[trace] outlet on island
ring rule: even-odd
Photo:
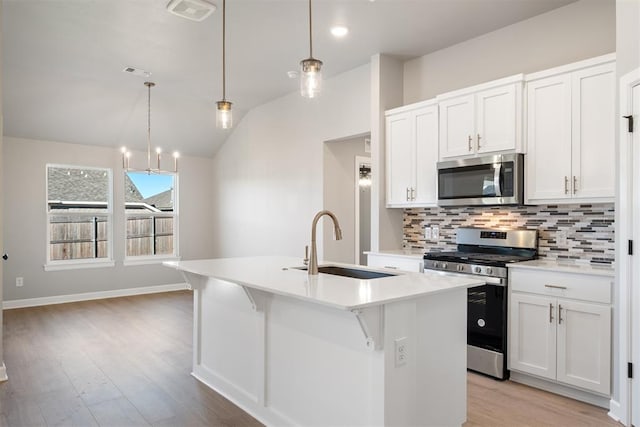
[[[16,287],[22,287],[24,285],[24,281],[23,277],[16,277]]]

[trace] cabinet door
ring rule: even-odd
[[[440,158],[447,158],[474,154],[475,150],[474,145],[474,132],[475,128],[474,119],[474,95],[468,95],[445,100],[439,103],[440,113]]]
[[[611,310],[609,306],[558,299],[557,358],[557,380],[568,384],[608,395],[610,394],[611,344]]]
[[[429,205],[437,205],[437,172],[438,150],[438,105],[433,105],[416,111],[414,117],[415,151],[415,186],[416,192],[413,204],[422,206]]]
[[[414,150],[411,121],[411,112],[391,115],[386,118],[386,144],[387,168],[386,172],[387,190],[387,205],[400,204],[407,204],[409,201],[409,195],[413,180],[412,159]]]
[[[615,64],[606,64],[573,73],[572,78],[572,179],[574,198],[606,198],[613,201],[615,193]]]
[[[516,111],[521,109],[517,109],[516,98],[516,84],[509,85],[480,92],[476,95],[476,133],[475,137],[476,149],[478,153],[483,153],[506,150],[512,150],[516,149],[517,135]]]
[[[413,272],[423,272],[423,260],[406,257],[389,256],[374,254],[367,254],[367,266],[372,267]]]
[[[571,181],[571,76],[567,74],[529,82],[527,86],[527,142],[526,171],[527,201],[550,199],[567,199],[571,197],[570,191]]]
[[[510,341],[509,368],[551,379],[556,379],[556,327],[555,323],[556,311],[556,299],[517,293],[512,293],[510,303]]]

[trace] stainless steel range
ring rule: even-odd
[[[456,236],[457,250],[449,252],[429,252],[424,255],[424,270],[434,270],[482,276],[487,284],[468,289],[467,340],[468,344],[467,351],[468,369],[486,374],[499,379],[507,379],[509,374],[506,367],[507,335],[507,264],[537,258],[537,230],[502,230],[462,227],[457,229]]]

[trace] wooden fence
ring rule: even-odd
[[[50,261],[62,260],[108,258],[107,220],[105,217],[82,217],[78,218],[66,217],[52,217],[50,224]],[[126,253],[127,257],[156,255],[160,254],[167,255],[173,254],[173,216],[133,216],[127,218],[126,233]]]

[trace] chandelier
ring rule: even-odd
[[[178,171],[178,163],[179,153],[175,150],[172,155],[174,160],[174,167],[173,171],[161,170],[161,162],[162,150],[159,146],[155,150],[155,167],[152,167],[151,138],[151,88],[155,86],[155,83],[151,82],[145,82],[144,84],[148,90],[148,97],[147,110],[148,114],[147,127],[147,165],[146,169],[131,169],[129,163],[132,153],[125,147],[121,148],[122,156],[123,168],[127,171],[147,172],[148,174],[155,173],[169,173]]]

